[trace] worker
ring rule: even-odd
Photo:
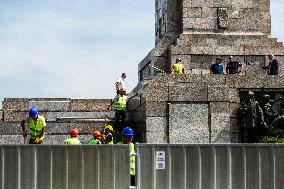
[[[121,77],[116,80],[118,81],[115,82],[117,94],[119,94],[119,90],[122,88],[124,88],[126,91],[126,86],[125,81],[126,77],[126,73],[122,73]]]
[[[93,139],[88,143],[90,144],[101,144],[101,135],[100,131],[94,131],[92,135],[93,135]]]
[[[182,62],[182,59],[178,57],[176,59],[176,63],[172,65],[172,73],[177,75],[184,74],[185,74],[185,70],[184,66]]]
[[[76,129],[74,128],[70,130],[70,133],[71,137],[66,140],[65,143],[65,144],[69,144],[74,145],[81,144],[81,143],[78,138],[79,131]]]
[[[102,135],[102,140],[104,144],[114,144],[113,131],[114,133],[113,127],[110,125],[106,125],[104,129],[104,131]]]
[[[128,101],[138,95],[137,93],[136,93],[132,95],[126,95],[126,89],[122,88],[119,89],[119,94],[117,94],[113,101],[110,104],[108,108],[109,109],[111,108],[114,103],[115,115],[115,119],[114,130],[117,132],[121,133],[122,128],[125,127],[126,111],[127,105],[127,101]]]
[[[42,144],[44,137],[46,126],[45,118],[41,115],[38,114],[38,109],[33,107],[34,108],[30,108],[29,112],[29,116],[26,120],[22,120],[21,123],[21,125],[23,130],[23,134],[24,140],[27,136],[27,131],[25,128],[25,124],[27,120],[28,123],[30,134],[29,144]]]
[[[127,144],[129,145],[130,155],[129,153],[130,159],[130,172],[131,182],[131,186],[135,186],[135,171],[136,155],[135,146],[132,142],[134,134],[133,130],[129,127],[125,127],[122,131],[122,142],[118,142],[117,144]]]

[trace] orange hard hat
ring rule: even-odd
[[[94,131],[92,135],[95,137],[97,137],[101,136],[101,135],[100,131]]]
[[[126,89],[125,88],[121,88],[120,87],[119,92],[126,92]]]
[[[74,137],[77,137],[79,133],[80,132],[76,129],[74,128],[70,130],[70,135]]]

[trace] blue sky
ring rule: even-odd
[[[114,83],[123,71],[128,73],[127,84],[130,90],[137,84],[137,65],[154,46],[154,0],[0,0],[0,101],[5,97],[59,97],[82,98],[114,98]],[[272,32],[274,37],[278,37],[278,41],[284,41],[284,0],[271,0],[272,20]]]

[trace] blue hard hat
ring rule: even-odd
[[[182,61],[181,57],[176,57],[176,62],[181,62]]]
[[[124,129],[123,127],[122,134],[124,136],[134,136],[134,134],[133,130],[129,127],[125,127]]]
[[[38,113],[38,112],[37,108],[34,108],[34,107],[30,109],[29,112],[29,117],[34,118],[35,118]]]

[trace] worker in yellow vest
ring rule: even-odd
[[[78,138],[79,131],[76,129],[74,128],[70,130],[70,133],[71,137],[66,140],[65,143],[65,144],[69,144],[74,145],[81,144],[81,143]]]
[[[118,142],[117,144],[127,144],[129,145],[130,155],[129,153],[130,159],[130,172],[131,182],[131,186],[135,186],[136,180],[135,181],[136,165],[136,155],[135,146],[132,142],[134,134],[133,130],[129,127],[125,127],[122,131],[122,138],[123,136],[122,142]]]
[[[89,144],[101,144],[101,132],[97,130],[95,131],[94,131],[92,135],[93,137],[93,138],[90,142],[89,140]]]
[[[104,129],[103,133],[101,137],[103,143],[106,144],[114,144],[113,133],[114,131],[112,126],[110,125],[106,125]]]
[[[126,112],[127,106],[127,101],[128,101],[138,95],[137,93],[131,95],[127,95],[126,93],[126,89],[122,88],[119,89],[119,94],[117,94],[112,102],[109,106],[108,109],[114,104],[115,114],[115,118],[114,131],[117,132],[121,133],[123,127],[125,127]]]
[[[28,123],[30,134],[29,144],[42,144],[44,137],[46,126],[45,118],[42,116],[38,114],[38,112],[37,108],[34,108],[34,107],[29,110],[29,116],[26,120],[22,120],[21,124],[23,132],[24,142],[25,144],[25,140],[27,136],[27,131],[25,128],[25,124],[27,120]]]
[[[172,65],[172,73],[177,75],[181,74],[185,74],[185,69],[183,64],[182,63],[182,59],[180,58],[176,58],[176,63]]]

